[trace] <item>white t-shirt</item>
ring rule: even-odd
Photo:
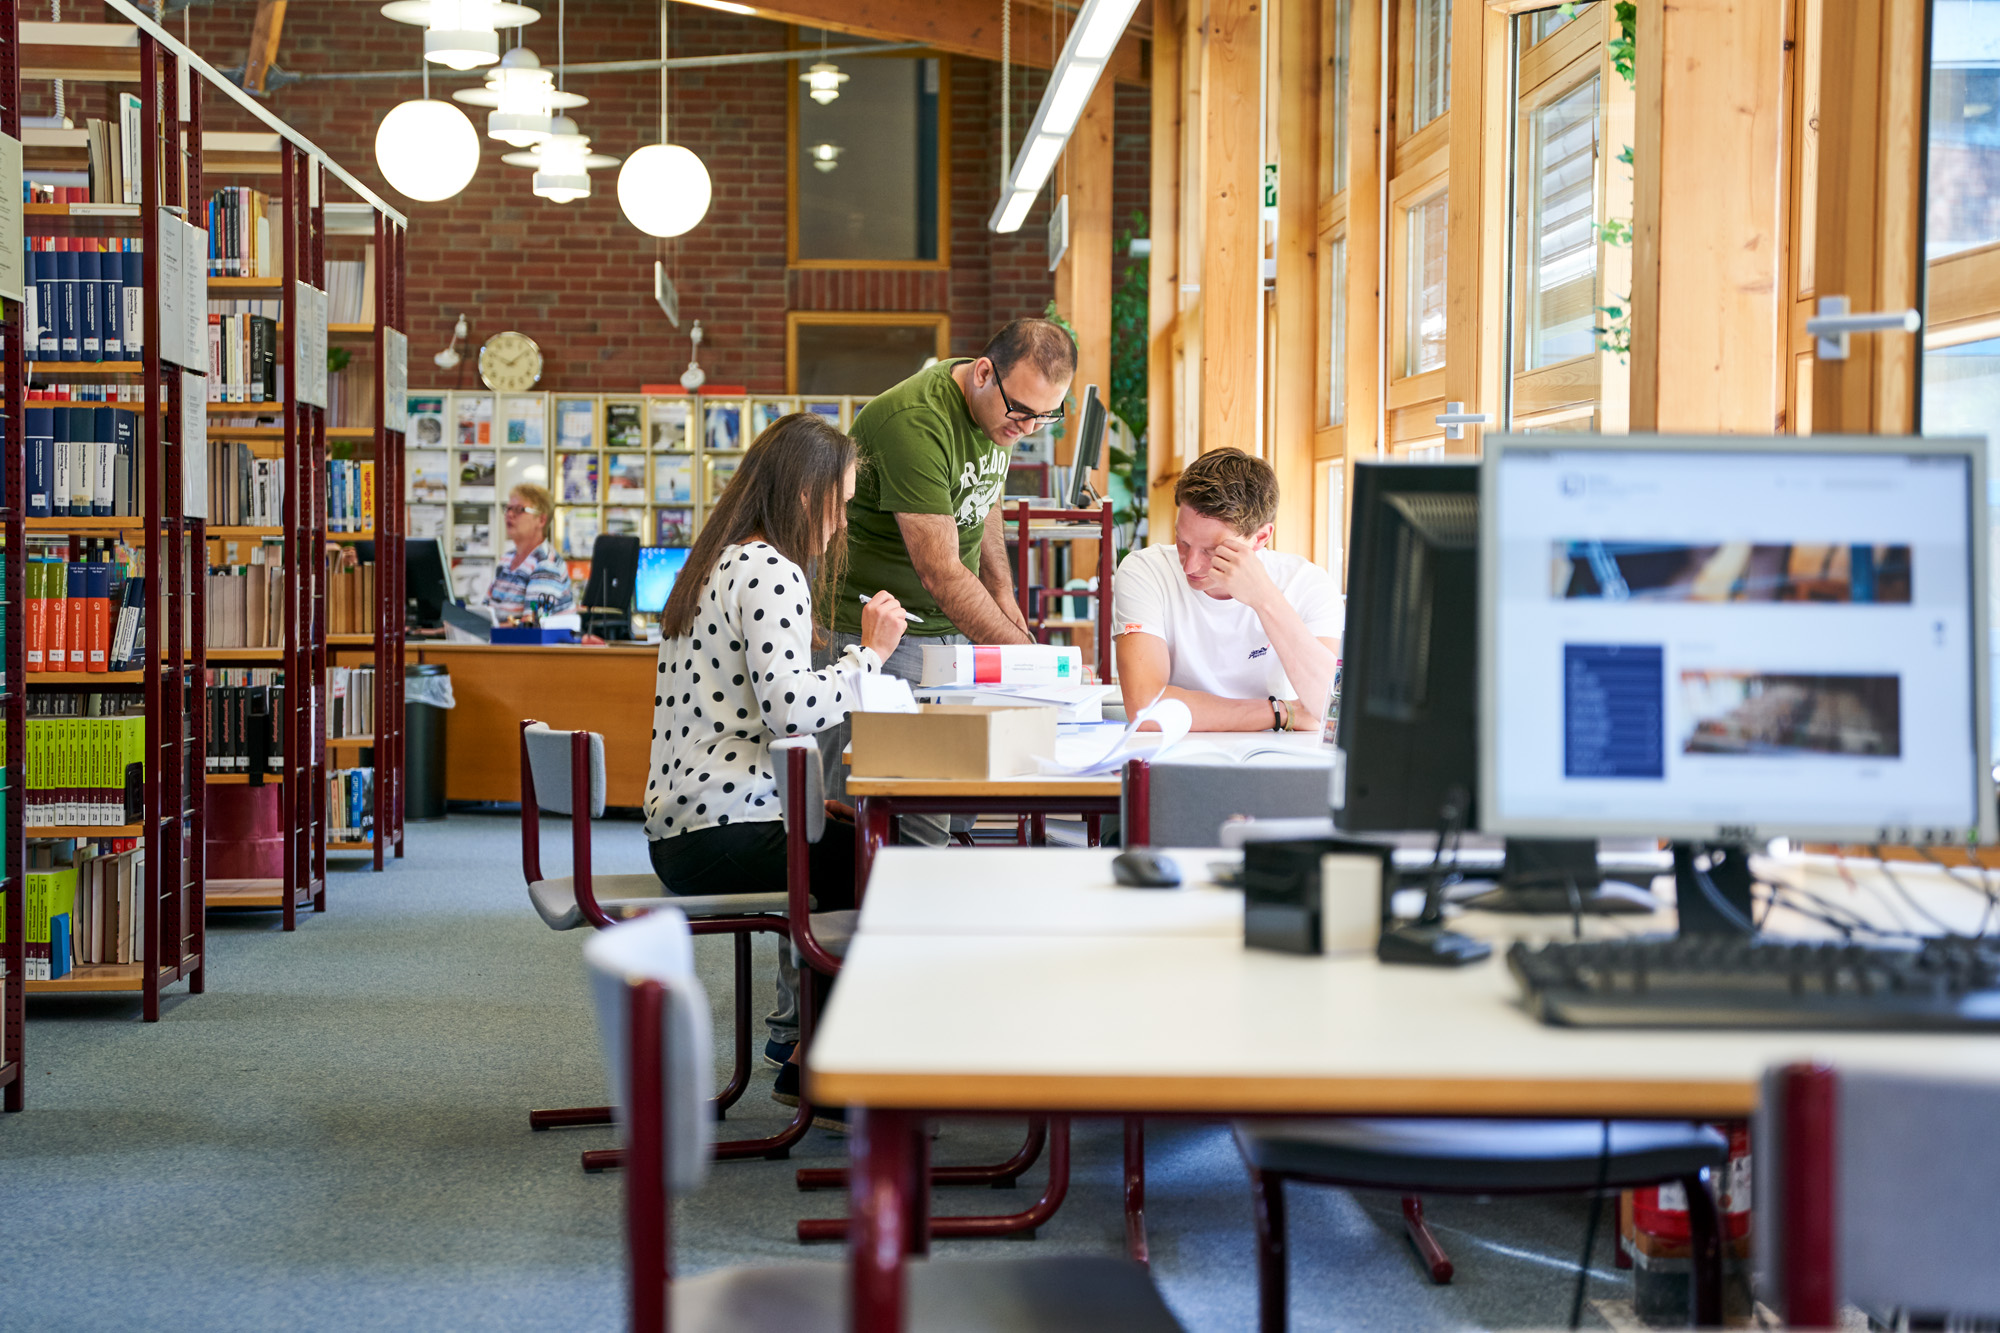
[[[1148,633],[1165,640],[1171,660],[1169,685],[1230,698],[1298,697],[1256,612],[1236,600],[1214,598],[1189,586],[1175,546],[1162,544],[1135,551],[1117,568],[1113,586],[1113,634]],[[1262,550],[1257,553],[1268,574],[1315,638],[1339,637],[1344,627],[1344,603],[1337,585],[1323,569],[1298,555]]]

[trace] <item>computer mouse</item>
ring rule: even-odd
[[[1169,888],[1178,886],[1183,882],[1179,865],[1170,857],[1162,853],[1142,849],[1123,852],[1113,859],[1112,868],[1114,877],[1120,885],[1139,888]]]

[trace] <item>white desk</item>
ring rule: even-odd
[[[972,855],[966,849],[892,846],[878,852],[863,902],[859,931],[867,936],[1195,936],[1242,940],[1243,906],[1241,893],[1207,882],[1206,868],[1211,861],[1240,861],[1240,854],[1214,849],[1169,851],[1181,867],[1185,882],[1179,889],[1137,889],[1116,885],[1110,866],[1118,850],[1046,848],[992,849],[1005,855]]]
[[[1177,918],[1145,890],[1105,896],[1100,853],[1051,851],[1034,858],[1035,874],[1019,874],[1032,853],[957,850],[948,877],[916,876],[924,861],[899,853],[891,891],[873,919],[866,912],[807,1062],[814,1099],[866,1108],[854,1152],[850,1249],[855,1268],[855,1328],[892,1328],[900,1313],[902,1242],[911,1228],[925,1113],[982,1111],[1102,1114],[1399,1114],[1733,1119],[1750,1115],[1766,1068],[1805,1059],[1990,1080],[2000,1079],[2000,1042],[1977,1036],[1770,1031],[1648,1032],[1546,1028],[1523,1012],[1499,949],[1488,962],[1458,970],[1384,966],[1370,957],[1301,957],[1247,949],[1231,934]],[[1931,911],[1968,930],[1985,914],[1981,898],[1920,867],[1896,871]],[[1865,867],[1851,889],[1825,859],[1809,858],[1777,869],[1882,921]],[[1567,934],[1564,919],[1465,914],[1460,928],[1497,938]],[[1046,933],[994,933],[1011,881]],[[1208,888],[1184,891],[1188,903],[1235,896]]]

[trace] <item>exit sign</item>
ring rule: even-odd
[[[1263,212],[1270,216],[1275,216],[1278,205],[1278,166],[1274,163],[1265,163],[1262,170],[1261,204]]]

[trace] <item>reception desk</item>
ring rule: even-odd
[[[443,665],[450,673],[456,706],[446,713],[446,799],[513,802],[520,800],[519,723],[527,717],[561,730],[586,729],[604,735],[608,804],[615,807],[641,807],[645,790],[658,649],[656,645],[549,646],[422,643],[413,639],[407,646],[410,660]]]

